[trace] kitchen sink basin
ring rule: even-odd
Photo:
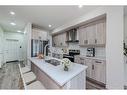
[[[50,60],[46,60],[44,61],[55,66],[60,65],[60,61],[53,59],[48,59]]]

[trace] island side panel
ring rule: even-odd
[[[73,78],[68,82],[64,85],[63,89],[74,89],[78,90],[81,89],[79,90],[84,89],[86,88],[86,74],[85,73],[86,71],[85,70]]]
[[[31,68],[32,72],[34,72],[37,78],[37,80],[38,80],[44,85],[46,89],[60,89],[63,87],[61,87],[57,84],[56,83],[55,81],[54,81],[41,70],[33,63],[31,61]]]

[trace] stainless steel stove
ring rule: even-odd
[[[80,50],[69,50],[69,54],[65,54],[64,53],[63,58],[67,58],[72,62],[74,62],[74,56],[76,55],[80,55]]]

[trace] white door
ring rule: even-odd
[[[8,39],[6,41],[5,50],[5,54],[6,62],[19,60],[19,43],[18,45],[19,41],[18,40]]]

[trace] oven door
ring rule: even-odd
[[[74,62],[74,57],[73,56],[65,55],[64,54],[63,58],[67,58],[72,62]]]

